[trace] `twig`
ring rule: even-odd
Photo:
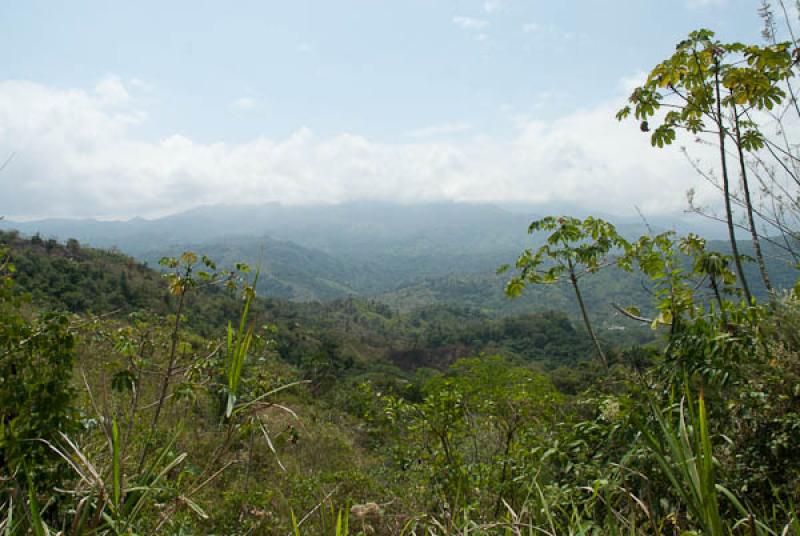
[[[616,303],[612,302],[613,308],[617,310],[621,314],[633,320],[644,323],[652,324],[655,321],[652,319],[636,315],[628,311]]]
[[[297,524],[297,529],[312,515],[337,491],[340,486],[338,483],[312,510],[305,514],[301,520]],[[288,536],[292,536],[291,532],[286,535]]]

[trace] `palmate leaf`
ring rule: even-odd
[[[655,129],[651,137],[651,145],[661,148],[672,143],[676,138],[676,132],[674,128],[668,125],[662,125]]]
[[[549,231],[545,244],[535,251],[527,249],[520,255],[515,264],[519,272],[508,281],[505,289],[508,296],[515,297],[521,294],[527,284],[550,284],[559,282],[566,273],[572,273],[578,278],[584,273],[593,272],[606,265],[606,257],[612,249],[619,248],[627,251],[632,247],[617,232],[614,226],[599,218],[589,217],[584,220],[567,216],[548,216],[530,223],[529,232]],[[498,273],[504,273],[509,269],[508,264],[498,268]],[[546,270],[540,269],[548,261],[552,262]]]
[[[525,283],[523,281],[520,277],[512,277],[506,285],[505,289],[505,293],[510,297],[514,298],[520,296],[525,287]]]
[[[186,265],[192,265],[197,263],[198,259],[197,255],[191,251],[186,251],[181,254],[180,258],[180,262]]]

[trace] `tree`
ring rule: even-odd
[[[169,392],[173,377],[178,369],[178,360],[181,355],[181,324],[185,322],[184,311],[189,293],[200,286],[222,284],[229,288],[235,288],[237,281],[235,272],[227,270],[217,270],[216,264],[204,254],[199,260],[195,252],[185,251],[177,258],[164,257],[160,260],[160,264],[169,270],[165,275],[170,293],[177,297],[178,303],[176,308],[170,340],[169,351],[166,368],[163,372],[148,437],[141,452],[139,464],[139,471],[143,468],[151,447],[151,442],[157,430],[160,416]],[[249,267],[240,263],[236,265],[236,271],[249,272]]]
[[[621,120],[632,114],[640,122],[642,131],[652,131],[651,144],[660,148],[675,142],[677,130],[683,130],[697,136],[708,134],[718,149],[721,186],[709,175],[703,175],[722,191],[725,210],[725,218],[735,266],[747,302],[752,303],[752,294],[744,273],[736,239],[734,203],[744,208],[757,262],[766,288],[772,290],[762,251],[756,219],[756,204],[753,198],[749,177],[750,162],[746,155],[767,147],[769,143],[758,124],[753,119],[754,112],[769,111],[781,103],[786,94],[780,85],[793,75],[794,60],[790,43],[780,43],[764,47],[734,43],[722,43],[714,38],[714,33],[708,30],[700,30],[691,33],[687,39],[678,44],[676,52],[652,70],[644,84],[633,91],[629,98],[630,104],[619,111],[616,117]],[[730,147],[738,165],[741,182],[741,197],[737,195],[728,164]],[[661,122],[654,128],[648,123],[655,118]],[[667,113],[661,113],[661,108],[668,108]]]
[[[796,145],[787,133],[791,131],[790,121],[800,119],[800,106],[797,100],[797,92],[792,83],[793,77],[788,77],[783,81],[783,86],[789,96],[782,105],[766,112],[775,133],[775,137],[765,139],[765,154],[752,158],[750,168],[765,194],[766,201],[757,213],[782,239],[773,243],[789,254],[795,263],[800,262],[800,254],[797,250],[800,235],[797,231],[800,220],[800,196],[795,192],[800,186],[800,155]],[[768,0],[763,0],[758,12],[764,23],[762,34],[766,42],[772,45],[779,45],[778,33],[780,29],[771,4]],[[794,44],[798,42],[794,25],[798,20],[790,15],[790,11],[783,0],[777,0],[782,17],[782,25]],[[795,44],[791,52],[793,58],[798,58],[798,49]]]
[[[519,296],[527,284],[550,284],[559,283],[566,277],[574,290],[584,323],[595,348],[597,354],[604,366],[608,368],[608,361],[590,321],[578,281],[585,275],[594,272],[610,264],[608,257],[612,249],[629,247],[627,243],[617,232],[613,225],[601,219],[589,217],[582,221],[573,217],[548,217],[535,221],[529,227],[529,234],[539,231],[551,231],[544,245],[535,251],[529,249],[524,251],[515,264],[520,273],[513,277],[506,286],[506,293],[511,297]],[[500,268],[499,273],[508,269],[507,265]]]
[[[29,318],[22,314],[22,298],[12,290],[14,268],[5,251],[0,248],[0,479],[6,478],[23,488],[28,476],[30,484],[41,489],[51,489],[60,484],[67,473],[67,467],[46,442],[53,444],[60,442],[60,434],[74,432],[78,424],[71,381],[75,354],[75,337],[65,314],[45,313]]]
[[[544,433],[525,434],[532,429],[551,430],[557,417],[556,409],[561,399],[549,378],[526,367],[517,366],[499,356],[482,356],[457,360],[445,374],[433,373],[421,384],[422,398],[418,403],[393,395],[379,395],[382,407],[373,420],[380,427],[382,439],[392,435],[398,446],[392,450],[398,463],[421,476],[424,489],[443,506],[451,508],[473,503],[485,512],[493,511],[496,517],[504,505],[521,506],[530,490],[521,473],[524,458],[541,447]]]

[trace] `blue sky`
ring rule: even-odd
[[[0,212],[19,217],[55,215],[121,217],[156,215],[214,201],[338,202],[356,198],[401,198],[406,201],[444,199],[475,201],[570,199],[582,186],[570,183],[563,195],[521,178],[553,174],[553,155],[538,163],[523,155],[525,143],[552,145],[561,128],[621,105],[626,83],[668,55],[687,32],[704,26],[716,30],[720,39],[759,42],[758,1],[732,0],[434,1],[430,0],[360,1],[273,1],[8,2],[0,17],[0,90],[6,104],[0,118],[11,126],[0,134],[0,154],[16,154],[0,180],[0,192],[7,200]],[[484,187],[471,169],[492,169],[491,159],[504,160],[504,154],[519,154],[504,176],[517,173],[516,185],[503,183],[500,193]],[[578,172],[605,169],[602,161],[581,165],[578,153],[565,164],[577,169],[568,179],[576,182]],[[645,195],[605,207],[620,210],[648,201]],[[652,204],[654,211],[674,210],[679,202]],[[592,144],[591,139],[568,139],[561,133],[562,144]],[[203,173],[191,165],[195,160],[215,169]],[[330,161],[349,161],[342,169],[331,170]],[[10,192],[21,179],[36,184]],[[131,165],[132,153],[153,164],[151,170],[140,159]],[[638,163],[613,172],[630,174]],[[48,200],[45,190],[65,192]],[[69,191],[84,192],[73,199],[63,197]],[[222,192],[233,181],[233,191]]]

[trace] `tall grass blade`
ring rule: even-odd
[[[28,493],[29,507],[33,532],[37,536],[48,536],[49,532],[41,517],[41,513],[37,499],[35,489],[33,484],[32,478],[28,472],[27,478],[28,482]]]
[[[279,466],[282,471],[286,472],[287,470],[281,461],[270,437],[267,429],[263,422],[259,417],[258,419],[258,423],[270,450],[271,450],[274,455]]]
[[[113,504],[115,512],[119,512],[121,503],[122,491],[121,460],[120,438],[118,422],[116,417],[114,417],[112,423],[112,466]]]
[[[256,272],[253,284],[247,295],[240,319],[238,329],[234,338],[232,324],[228,323],[227,335],[226,368],[228,384],[228,393],[225,414],[226,419],[230,418],[233,414],[243,367],[253,339],[254,329],[253,325],[246,329],[251,304],[255,295],[254,291],[260,274],[260,270]]]
[[[686,387],[686,394],[679,407],[677,430],[671,421],[671,417],[665,417],[664,412],[651,401],[651,412],[658,426],[658,436],[645,429],[643,435],[657,463],[667,477],[674,493],[678,496],[705,533],[710,536],[722,536],[726,534],[718,502],[717,493],[721,491],[715,482],[713,450],[708,427],[708,417],[703,395],[698,398],[696,413],[693,409],[689,391]]]
[[[6,506],[8,511],[5,519],[2,524],[4,536],[11,536],[14,518],[13,514],[14,512],[14,503],[13,496],[9,496],[8,502]]]
[[[294,511],[289,512],[291,516],[292,530],[292,534],[295,536],[301,536],[300,530],[299,527]]]

